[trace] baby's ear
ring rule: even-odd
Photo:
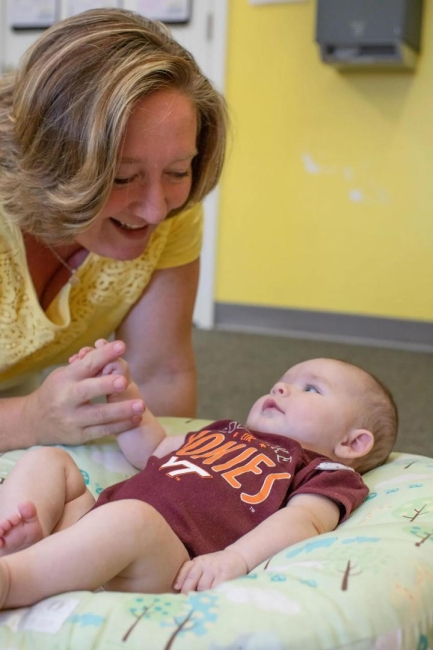
[[[374,445],[374,436],[368,429],[352,429],[345,438],[342,439],[336,446],[334,450],[336,456],[347,461],[367,455],[372,449]]]

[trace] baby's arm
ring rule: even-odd
[[[166,437],[166,432],[148,408],[144,406],[144,410],[141,415],[137,417],[137,426],[123,433],[117,435],[117,441],[123,453],[129,462],[140,470],[145,466],[148,459]],[[127,383],[124,391],[107,395],[107,402],[112,403],[127,400],[142,400],[139,388],[131,379],[127,362],[120,358],[104,366],[101,375],[114,374],[125,377]],[[91,353],[95,349],[91,347],[84,347],[77,354],[70,358],[71,363]],[[104,339],[99,339],[95,344],[96,349],[107,343]]]
[[[184,563],[174,583],[173,587],[184,593],[193,590],[201,591],[216,586],[220,583],[248,573],[268,558],[289,546],[320,534],[334,530],[338,523],[340,516],[339,507],[330,499],[313,494],[300,494],[293,497],[285,508],[280,509],[248,533],[222,551],[199,556]]]
[[[122,452],[130,463],[139,469],[143,469],[146,464],[149,457],[153,454],[160,444],[166,437],[166,433],[164,429],[146,405],[141,417],[141,422],[133,429],[117,435],[117,441]],[[129,383],[123,393],[117,393],[107,396],[107,402],[121,401],[127,399],[142,399],[139,388],[136,383],[130,380],[128,363],[120,358],[118,360],[109,364],[104,369],[106,375],[112,373],[125,376]]]

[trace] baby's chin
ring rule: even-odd
[[[257,431],[263,433],[267,433],[281,435],[288,437],[287,431],[282,432],[273,420],[272,418],[260,417],[261,418],[249,420],[248,418],[246,425],[248,429]]]

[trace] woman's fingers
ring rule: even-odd
[[[81,380],[90,377],[94,377],[108,364],[114,361],[124,354],[126,345],[121,341],[115,341],[104,344],[100,347],[93,349],[87,353],[81,358],[75,359],[74,363],[66,367],[70,371],[72,379]]]
[[[141,400],[132,400],[128,401],[115,403],[100,403],[83,405],[77,409],[76,418],[77,429],[80,433],[79,438],[74,444],[79,444],[110,435],[117,435],[134,428],[140,425],[145,406]]]
[[[108,423],[85,427],[82,431],[82,437],[83,435],[82,443],[87,442],[109,436],[116,436],[138,426],[141,420],[141,416],[134,416],[133,418],[119,421],[111,422]]]
[[[105,426],[114,423],[129,420],[136,418],[139,422],[145,409],[143,400],[129,400],[120,402],[87,404],[82,406],[77,413],[77,425],[87,428],[98,426]]]
[[[86,346],[70,357],[70,365],[57,368],[48,375],[43,383],[32,396],[28,396],[27,416],[30,422],[39,421],[44,422],[44,434],[41,438],[49,443],[62,442],[68,444],[77,444],[108,435],[115,435],[136,427],[140,424],[145,405],[139,394],[123,395],[131,383],[127,375],[127,365],[120,359],[126,347],[123,341],[114,341],[110,342],[100,339],[95,344],[95,348]],[[99,398],[118,394],[118,401],[104,401],[94,402]]]

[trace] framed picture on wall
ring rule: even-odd
[[[151,19],[160,21],[169,24],[186,24],[191,20],[192,4],[192,0],[136,0],[136,8],[138,12]]]
[[[7,5],[7,24],[15,31],[24,30],[45,29],[51,26],[58,18],[58,13],[57,0],[8,0]]]

